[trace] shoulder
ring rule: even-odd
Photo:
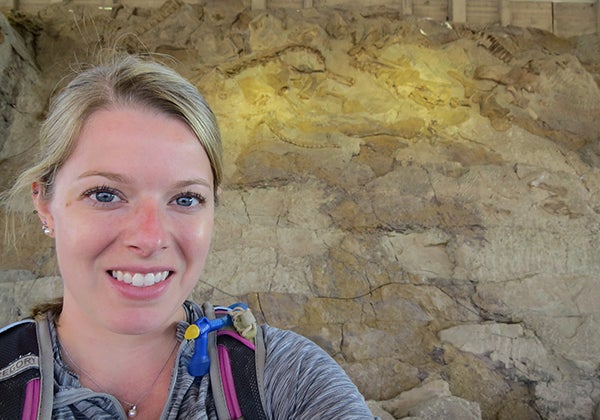
[[[10,413],[6,418],[14,418],[10,415],[21,417],[16,413],[21,413],[23,405],[30,398],[34,401],[39,398],[39,388],[41,371],[40,366],[41,361],[38,345],[38,339],[36,323],[34,320],[24,320],[7,325],[0,330],[0,383],[3,389],[12,391],[0,393],[0,404],[2,414]]]
[[[293,331],[276,328],[268,325],[262,325],[267,357],[267,363],[276,363],[281,360],[289,368],[291,363],[302,364],[304,368],[310,369],[310,365],[314,364],[318,364],[321,369],[328,369],[339,370],[343,372],[335,360],[324,350],[318,345],[309,339]]]
[[[29,318],[11,323],[1,328],[0,329],[0,337],[2,337],[6,335],[11,333],[11,331],[20,330],[26,329],[29,326],[35,325],[35,320]]]
[[[346,376],[341,368],[328,353],[312,341],[305,337],[292,331],[277,328],[266,325],[262,326],[266,351],[266,367],[274,372],[283,371],[289,373],[293,369],[297,375],[303,376],[318,371],[322,373],[328,371],[336,376]],[[322,379],[317,382],[321,383]]]
[[[48,357],[53,353],[50,335],[49,322],[48,317],[45,315],[34,318],[29,318],[12,323],[0,329],[0,347],[2,350],[0,353],[0,366],[6,366],[14,361],[26,357],[24,356],[36,358],[36,364],[28,367],[39,367],[37,359],[41,359],[43,355],[47,361],[53,362]]]
[[[26,319],[24,320],[12,323],[0,329],[0,344],[3,350],[0,356],[0,364],[5,364],[4,356],[8,356],[10,358],[20,355],[24,355],[30,353],[36,353],[38,346],[36,326],[36,322],[32,319]]]
[[[266,350],[265,383],[268,410],[279,418],[312,419],[312,418],[369,419],[373,418],[361,394],[343,370],[329,354],[312,341],[294,332],[262,325]]]
[[[290,330],[286,330],[273,327],[267,324],[261,326],[263,332],[267,351],[284,350],[306,347],[311,348],[315,350],[320,349],[315,343],[305,337]]]

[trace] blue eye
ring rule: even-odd
[[[200,205],[205,203],[205,199],[202,195],[190,192],[186,192],[181,194],[174,198],[174,203],[179,206],[186,207],[191,207]]]
[[[87,197],[96,202],[102,204],[108,204],[123,201],[122,197],[118,191],[106,186],[98,186],[100,187],[95,187],[88,190],[83,193],[83,196]]]
[[[103,192],[98,192],[94,194],[97,201],[101,202],[106,203],[112,202],[115,198],[117,198],[115,194],[109,193],[111,192],[101,191]]]
[[[185,206],[188,207],[194,205],[197,200],[191,197],[180,197],[176,199],[176,203],[181,206]]]

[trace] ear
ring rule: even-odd
[[[49,236],[54,237],[54,223],[53,218],[50,207],[50,203],[45,194],[43,186],[38,182],[32,182],[32,197],[34,206],[37,214],[43,226],[49,227],[50,232]]]

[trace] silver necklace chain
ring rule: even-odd
[[[131,403],[116,397],[115,398],[122,404],[129,407],[126,415],[130,418],[136,417],[138,407],[149,395],[168,363],[177,348],[177,340],[174,346],[165,362],[149,387],[138,399],[136,403]],[[82,368],[75,362],[67,349],[64,345],[60,346],[62,353],[63,351],[70,363],[74,367],[81,373],[87,377],[96,387],[101,392],[106,393],[103,388],[87,371]]]

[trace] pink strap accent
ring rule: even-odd
[[[256,349],[254,343],[245,338],[238,333],[234,331],[228,330],[219,330],[217,333],[218,336],[225,335],[230,336],[236,339],[241,342],[252,350],[255,351]]]
[[[23,407],[23,413],[22,420],[36,420],[38,415],[39,404],[40,398],[40,378],[36,378],[29,381],[26,386],[25,395],[25,399]]]
[[[218,353],[220,368],[220,373],[226,401],[230,417],[234,420],[241,418],[242,414],[234,384],[229,355],[225,346],[219,345],[218,348]]]

